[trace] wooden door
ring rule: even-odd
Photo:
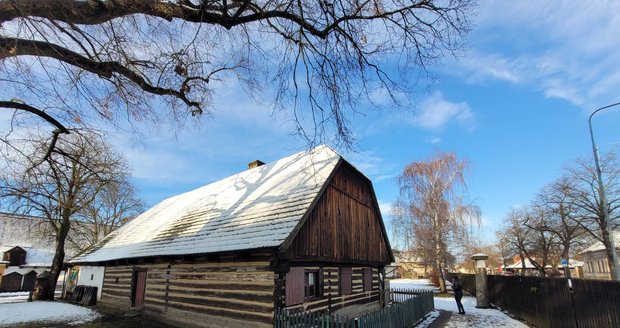
[[[132,287],[132,307],[142,307],[144,304],[145,293],[146,287],[146,281],[147,273],[146,269],[138,269],[133,272]]]

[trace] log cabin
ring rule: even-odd
[[[169,324],[186,327],[273,327],[275,308],[300,309],[307,311],[334,311],[354,305],[381,303],[384,285],[384,267],[394,259],[371,181],[348,162],[327,146],[320,146],[267,164],[257,161],[250,163],[248,170],[189,192],[165,200],[123,226],[90,251],[72,260],[75,265],[104,267],[101,303],[120,308],[141,311],[144,315]]]

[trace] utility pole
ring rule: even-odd
[[[610,270],[612,280],[620,281],[620,272],[613,231],[610,220],[609,212],[609,208],[605,192],[600,163],[598,149],[595,143],[592,125],[592,118],[594,114],[604,109],[620,105],[620,102],[616,103],[599,108],[591,114],[588,121],[596,169],[601,206],[603,207],[604,216],[605,232],[608,234],[611,251],[612,264]]]

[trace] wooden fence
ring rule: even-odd
[[[75,287],[73,292],[69,300],[73,303],[77,303],[88,306],[96,305],[97,301],[97,294],[98,288],[93,286],[84,286],[80,285]]]
[[[410,327],[414,324],[422,319],[429,313],[434,310],[433,291],[420,291],[397,289],[399,290],[390,290],[391,305],[375,312],[365,314],[357,318],[330,315],[327,311],[315,312],[310,312],[294,311],[277,308],[275,314],[274,327],[279,328],[381,328],[399,328]]]
[[[537,327],[546,328],[564,327],[569,328],[583,328],[620,327],[620,282],[578,279],[572,279],[572,292],[565,278],[550,278],[511,276],[495,276],[491,275],[486,279],[490,302],[503,309]],[[466,284],[466,290],[475,290],[475,281]],[[465,276],[463,281],[470,281]]]

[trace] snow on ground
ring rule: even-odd
[[[479,328],[496,327],[519,328],[528,328],[526,324],[512,318],[498,309],[480,309],[476,308],[476,297],[464,296],[462,302],[466,312],[466,315],[459,315],[456,303],[453,297],[434,297],[435,310],[423,321],[416,326],[416,328],[427,328],[439,315],[439,310],[453,312],[450,320],[446,323],[445,328]],[[432,285],[428,279],[397,279],[390,281],[390,288],[423,289],[438,291],[438,288]],[[448,287],[451,284],[447,283]]]
[[[28,300],[29,296],[29,292],[7,292],[3,293],[0,293],[0,304],[9,303],[24,302]]]
[[[6,292],[0,293],[0,304],[11,303],[23,302],[27,302],[29,297],[30,292],[26,291],[22,291],[18,292]],[[57,289],[55,292],[55,299],[59,299],[61,296],[62,291]]]
[[[469,296],[464,296],[462,300],[466,315],[459,315],[454,298],[438,297],[434,298],[436,310],[444,310],[453,312],[452,317],[445,327],[450,328],[465,328],[494,327],[527,328],[526,324],[514,319],[497,309],[482,309],[476,308],[476,301],[475,297]],[[419,327],[427,327],[421,325]]]
[[[56,302],[37,301],[35,302],[26,302],[18,303],[0,304],[0,327],[7,327],[13,324],[39,321],[63,323],[70,325],[75,325],[92,321],[98,319],[100,315],[95,311],[79,306],[66,303]]]
[[[390,288],[395,289],[415,289],[428,290],[432,290],[438,293],[439,292],[439,288],[435,286],[431,283],[429,279],[395,279],[390,281]]]

